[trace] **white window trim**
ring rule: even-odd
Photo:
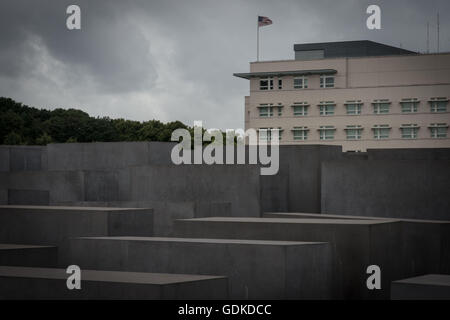
[[[309,128],[307,127],[295,127],[292,129],[293,135],[293,140],[302,141],[304,141],[308,139],[308,134]],[[301,138],[296,137],[296,135],[294,135],[298,132],[301,132]]]
[[[320,88],[334,88],[335,86],[335,76],[333,75],[320,75]],[[333,85],[331,86],[327,86],[326,81],[327,78],[333,79]]]
[[[304,76],[298,76],[293,78],[293,88],[296,89],[307,89],[308,87],[308,77]],[[297,80],[300,79],[302,80],[302,86],[300,86],[296,87],[295,82],[295,80]]]
[[[406,140],[417,139],[418,137],[418,131],[420,127],[416,124],[402,124],[400,128],[401,134],[401,138]],[[404,131],[406,129],[413,129],[410,136],[405,136]]]
[[[389,125],[385,125],[385,124],[383,125],[374,125],[372,128],[372,129],[374,133],[374,139],[379,140],[389,139],[391,127]],[[388,129],[388,133],[387,137],[382,137],[381,134],[381,130],[379,129]]]
[[[443,139],[447,138],[448,134],[448,129],[449,125],[445,123],[433,123],[428,126],[428,127],[430,130],[430,137],[434,139]],[[445,128],[445,135],[441,137],[438,136],[438,129],[440,128]],[[432,130],[435,129],[437,129],[436,130]]]
[[[262,91],[270,91],[274,89],[274,78],[272,77],[266,77],[264,78],[259,78],[259,83],[258,81],[259,86],[259,90]],[[268,82],[267,87],[266,89],[262,89],[263,87],[261,85],[261,81],[265,81],[266,79]],[[264,87],[266,87],[265,85]]]
[[[391,103],[388,99],[377,99],[372,102],[373,109],[373,113],[376,114],[388,114],[390,113]],[[387,104],[388,106],[387,112],[380,112],[381,110],[381,104]]]
[[[363,103],[360,101],[362,100],[349,100],[344,103],[344,104],[346,108],[346,115],[361,115],[362,111],[362,109]],[[355,105],[356,107],[356,113],[349,113],[348,110],[348,106],[351,105]]]
[[[333,101],[322,101],[318,104],[319,110],[320,117],[321,116],[333,116],[335,113],[336,103]],[[326,107],[332,107],[332,113],[328,113],[327,115]]]
[[[347,125],[345,129],[344,129],[346,132],[346,139],[349,140],[360,140],[362,137],[362,133],[363,127],[360,125]],[[349,138],[348,130],[356,130],[356,134],[355,134],[354,138]]]
[[[334,134],[336,132],[336,128],[333,126],[320,126],[318,130],[319,132],[319,139],[322,140],[333,140],[335,139]],[[333,135],[332,138],[326,138],[326,132],[328,131],[333,131]]]

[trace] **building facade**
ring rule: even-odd
[[[250,95],[245,97],[245,127],[257,129],[261,140],[270,139],[272,129],[280,129],[280,144],[323,144],[342,145],[344,151],[363,151],[375,148],[437,148],[450,147],[449,125],[450,121],[450,53],[428,54],[421,54],[369,41],[350,41],[329,43],[303,44],[294,46],[295,60],[251,62],[249,73],[236,73],[235,76],[250,80]]]

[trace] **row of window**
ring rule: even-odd
[[[320,75],[320,88],[334,88],[335,81],[335,77],[331,75]],[[294,77],[293,82],[293,89],[308,89],[308,77],[304,76],[300,76],[298,77]],[[273,77],[269,77],[265,78],[261,78],[259,81],[259,90],[274,90],[274,81]],[[277,86],[280,91],[283,87],[283,80],[280,78],[278,78]]]
[[[445,123],[435,123],[429,125],[430,135],[431,138],[447,138],[448,125]],[[416,139],[418,131],[420,127],[416,124],[403,124],[400,128],[402,139]],[[373,138],[377,140],[388,139],[392,128],[386,124],[382,124],[380,125],[376,125],[372,128],[373,134]],[[350,125],[345,128],[346,138],[348,140],[360,140],[362,136],[362,132],[364,128],[360,125]],[[320,126],[318,130],[320,140],[333,140],[335,136],[336,128],[333,126]],[[296,127],[292,128],[293,140],[307,140],[310,129],[304,126],[305,127]],[[263,141],[270,141],[272,132],[274,130],[279,130],[279,138],[281,139],[283,131],[281,128],[276,129],[272,128],[258,128],[259,135],[259,139]]]
[[[429,99],[430,112],[436,113],[447,112],[448,99],[444,97],[438,97]],[[283,106],[280,104],[276,106],[272,104],[261,104],[258,108],[260,117],[273,117],[275,108],[277,109],[278,117],[282,115]],[[402,113],[416,113],[418,110],[418,106],[420,102],[417,98],[409,98],[400,100],[401,109]],[[373,111],[374,114],[389,114],[391,102],[385,99],[380,99],[372,101]],[[325,116],[335,115],[336,102],[331,101],[323,101],[318,104],[320,115]],[[359,100],[349,101],[344,103],[347,115],[360,115],[363,103]],[[308,109],[310,105],[306,102],[297,102],[292,105],[293,113],[294,116],[306,116],[308,113]]]

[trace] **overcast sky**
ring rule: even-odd
[[[261,60],[294,59],[293,44],[298,43],[368,39],[417,51],[426,51],[426,22],[430,21],[430,50],[436,51],[436,13],[440,11],[441,51],[450,51],[450,0],[391,0],[385,1],[367,0],[238,0],[116,0],[70,0],[0,0],[0,96],[10,97],[31,106],[53,109],[58,107],[82,109],[94,116],[106,116],[144,121],[152,119],[167,121],[179,120],[191,126],[194,120],[203,120],[205,126],[212,128],[244,128],[244,96],[248,94],[248,80],[232,77],[232,72],[248,72],[250,61],[256,60],[256,15],[263,15],[273,19],[273,25],[261,28]],[[382,30],[368,30],[365,25],[367,7],[371,4],[379,4],[382,12]],[[81,31],[69,31],[66,27],[66,7],[72,3],[81,6]]]

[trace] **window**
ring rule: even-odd
[[[303,89],[308,88],[308,81],[307,77],[301,76],[303,77],[295,77],[294,80],[294,89]]]
[[[273,78],[261,78],[260,81],[260,90],[273,90]]]
[[[401,131],[402,140],[403,139],[415,139],[417,138],[417,134],[419,127],[415,124],[403,124],[400,129]]]
[[[380,139],[388,139],[389,137],[390,129],[389,125],[376,125],[372,128],[374,133],[374,138],[379,140]]]
[[[307,109],[309,105],[305,102],[301,102],[297,103],[294,103],[294,105],[292,105],[293,109],[293,112],[294,116],[306,116],[307,114]]]
[[[428,127],[430,128],[431,138],[446,138],[447,136],[448,125],[444,123],[434,123],[436,124],[432,124]]]
[[[320,115],[324,116],[329,115],[334,115],[335,104],[331,101],[324,101],[319,103],[320,113]]]
[[[272,117],[273,115],[273,106],[265,104],[263,104],[258,107],[259,109],[259,116],[262,117]]]
[[[278,89],[281,90],[282,88],[282,79],[278,79]]]
[[[448,99],[446,98],[441,97],[439,98],[431,98],[429,102],[430,103],[431,111],[432,112],[445,112],[447,111],[447,107]]]
[[[278,107],[278,116],[282,116],[282,110],[283,106],[282,105],[278,105],[277,109]]]
[[[417,112],[419,102],[417,98],[413,98],[411,99],[402,99],[401,103],[400,101],[401,107],[401,112],[404,113],[412,113]]]
[[[273,129],[275,128],[260,128],[258,129],[259,135],[259,140],[262,141],[271,141],[272,137],[272,131],[278,130],[279,138],[281,141],[283,129],[281,128]]]
[[[347,114],[350,115],[359,115],[361,114],[361,110],[362,104],[360,100],[356,101],[348,101],[345,103],[346,107]]]
[[[325,75],[321,75],[320,78],[320,88],[333,88],[334,86],[334,76]]]
[[[259,134],[259,140],[262,141],[269,141],[271,137],[271,132],[269,128],[261,128],[258,130]]]
[[[363,129],[361,125],[348,125],[345,130],[346,130],[347,141],[348,140],[360,140],[362,135],[362,131]]]
[[[383,99],[379,100],[374,100],[373,105],[375,115],[376,114],[385,114],[389,113],[389,110],[390,104],[389,100]]]
[[[294,127],[292,131],[293,131],[293,139],[296,140],[307,140],[308,136],[308,131],[310,130],[306,127]]]
[[[334,139],[334,135],[335,131],[336,130],[334,126],[320,126],[319,130],[320,140],[330,140]]]

